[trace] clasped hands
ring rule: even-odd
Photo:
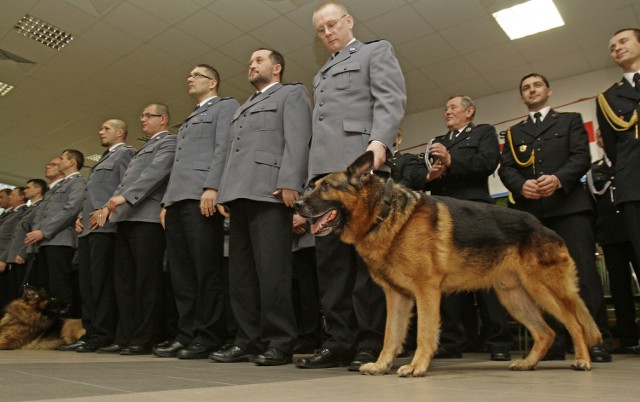
[[[560,180],[554,175],[543,175],[536,179],[528,179],[524,184],[521,192],[524,197],[528,199],[537,199],[549,197],[560,187]]]

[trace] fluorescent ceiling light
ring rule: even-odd
[[[95,162],[97,162],[101,159],[101,155],[97,154],[93,154],[84,158],[87,159],[91,160]]]
[[[564,22],[552,0],[531,0],[492,14],[495,19],[511,40],[517,39],[564,25]]]
[[[74,38],[73,35],[53,25],[27,14],[14,26],[14,31],[56,50],[60,50]]]
[[[13,86],[2,82],[0,82],[0,96],[4,96],[10,91],[14,88]]]

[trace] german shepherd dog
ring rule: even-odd
[[[69,305],[61,303],[55,298],[49,295],[44,289],[36,290],[31,287],[25,287],[24,296],[9,303],[5,309],[5,314],[0,321],[0,350],[19,349],[54,349],[59,346],[77,341],[85,332],[80,319],[64,319],[69,310]]]
[[[424,376],[438,345],[441,293],[493,288],[508,312],[529,330],[534,342],[528,355],[510,365],[510,370],[533,370],[552,344],[555,334],[542,317],[542,309],[563,323],[573,338],[575,357],[571,367],[576,370],[590,370],[591,364],[588,348],[601,342],[601,335],[579,294],[575,265],[562,239],[530,214],[487,204],[425,195],[372,174],[373,152],[367,152],[358,158],[346,171],[329,174],[316,182],[313,190],[297,202],[296,211],[304,217],[316,219],[311,230],[317,237],[337,232],[344,243],[353,244],[366,263],[374,281],[382,287],[386,297],[387,315],[383,348],[377,362],[364,364],[359,370],[364,374],[383,374],[389,371],[406,335],[412,308],[415,301],[418,315],[417,349],[411,363],[400,367],[397,372],[399,376]]]

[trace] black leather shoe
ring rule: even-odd
[[[188,346],[176,352],[179,359],[205,359],[217,348],[203,345],[199,343],[193,343]]]
[[[288,354],[274,347],[270,347],[263,353],[255,357],[254,363],[259,366],[272,366],[283,365],[291,363],[291,354]]]
[[[607,363],[612,361],[612,356],[605,346],[595,346],[590,349],[589,353],[592,361],[592,362],[601,363]]]
[[[107,346],[101,347],[96,350],[96,353],[114,354],[118,354],[122,351],[123,347],[123,346],[116,344],[112,344]]]
[[[308,368],[312,369],[321,368],[328,368],[347,365],[351,359],[343,355],[338,355],[327,348],[323,348],[311,357],[298,359],[295,365],[298,368]]]
[[[377,354],[369,349],[363,349],[358,352],[354,358],[354,360],[349,363],[348,370],[351,371],[359,371],[360,367],[364,364],[377,361]]]
[[[228,363],[241,362],[251,362],[255,359],[255,355],[248,353],[244,350],[239,347],[234,345],[230,346],[228,345],[214,352],[209,355],[209,359],[218,362]]]
[[[63,351],[75,351],[79,346],[83,345],[87,342],[83,340],[78,340],[74,342],[69,344],[62,345],[57,347],[56,350]]]
[[[462,358],[462,353],[459,351],[454,349],[450,349],[441,346],[437,350],[433,358],[436,359],[453,359],[453,358],[457,359]]]
[[[120,351],[120,355],[147,355],[151,354],[151,350],[149,347],[142,345],[131,345],[126,347],[125,347]]]
[[[164,342],[153,348],[153,355],[160,357],[177,357],[179,352],[188,346],[177,341],[167,344]]]
[[[100,347],[104,346],[104,345],[97,341],[95,341],[91,340],[82,345],[78,346],[75,350],[76,352],[83,353],[92,353],[97,351]]]
[[[490,355],[490,360],[495,361],[510,361],[511,357],[509,349],[508,349],[504,347],[496,347],[491,350]]]

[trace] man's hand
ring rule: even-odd
[[[298,191],[290,189],[278,189],[272,194],[275,196],[281,195],[282,198],[286,206],[292,208],[295,206],[295,202],[299,199],[300,194]]]
[[[216,206],[217,194],[218,194],[217,190],[211,189],[207,189],[201,194],[200,205],[200,210],[202,215],[206,217],[213,216],[216,212]]]
[[[426,182],[430,182],[439,178],[444,174],[445,168],[441,160],[439,158],[432,166],[431,168],[425,177]]]
[[[97,228],[102,228],[106,223],[110,217],[111,214],[107,207],[94,211],[90,215],[89,227],[92,231]]]
[[[550,196],[554,194],[556,190],[560,187],[560,183],[558,179],[555,175],[543,175],[538,178],[537,182],[538,186],[538,192],[541,198],[545,198]]]
[[[366,150],[369,151],[373,151],[374,157],[374,161],[373,170],[377,170],[385,163],[386,159],[386,148],[384,144],[380,142],[376,141],[371,141]]]
[[[445,168],[451,167],[451,156],[447,149],[443,144],[439,143],[433,143],[427,151],[429,155],[431,155],[440,160]]]
[[[106,206],[110,213],[116,213],[117,211],[117,207],[121,205],[124,205],[127,201],[122,195],[118,195],[118,196],[113,197],[107,202]]]
[[[7,264],[5,262],[1,261],[0,262],[0,272],[4,272],[6,268]]]
[[[292,232],[296,234],[301,235],[305,233],[307,229],[306,230],[307,223],[307,219],[296,213],[293,214],[293,219]]]
[[[230,213],[226,211],[226,210],[223,205],[217,203],[216,208],[220,214],[226,218],[228,218],[230,217]]]
[[[40,230],[35,230],[26,234],[25,239],[25,244],[29,244],[31,245],[39,242],[44,239],[44,235],[42,231]]]
[[[82,217],[83,216],[79,216],[76,221],[75,224],[75,231],[77,234],[81,234],[83,230]]]
[[[531,179],[529,180],[525,181],[521,192],[524,197],[528,199],[540,199],[538,180]]]
[[[16,264],[21,265],[25,264],[27,262],[20,256],[16,256],[15,261]]]
[[[163,228],[164,229],[166,230],[165,222],[166,216],[166,208],[162,208],[162,209],[159,216],[160,222]]]

